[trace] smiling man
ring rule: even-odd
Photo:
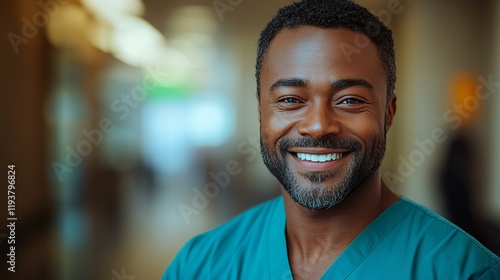
[[[395,62],[392,35],[382,22],[365,9],[350,1],[332,0],[304,0],[281,9],[262,32],[259,42],[256,71],[262,155],[265,164],[282,186],[282,196],[253,208],[221,226],[194,238],[183,248],[164,275],[166,279],[500,279],[500,259],[459,228],[427,209],[391,191],[381,179],[380,168],[386,145],[386,135],[396,114],[395,75]],[[362,48],[352,48],[361,44]]]

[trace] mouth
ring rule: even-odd
[[[305,161],[318,162],[322,162],[335,161],[341,159],[344,155],[344,153],[333,153],[319,154],[299,153],[291,153],[301,160]]]
[[[295,159],[295,165],[298,169],[304,172],[327,172],[335,170],[341,167],[346,158],[351,152],[347,150],[338,150],[316,149],[293,149],[289,151],[290,155]]]

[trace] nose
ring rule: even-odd
[[[335,117],[333,109],[329,102],[322,102],[313,105],[306,113],[302,120],[300,122],[297,127],[298,133],[305,137],[310,137],[318,140],[324,137],[338,134],[340,131],[340,126],[337,119]]]

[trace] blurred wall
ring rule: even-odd
[[[0,198],[0,253],[0,279],[49,279],[53,256],[50,249],[53,244],[52,214],[54,210],[50,191],[48,187],[46,157],[48,152],[46,143],[47,127],[44,119],[43,106],[49,84],[50,70],[48,53],[50,48],[44,35],[43,28],[32,27],[26,31],[30,38],[26,38],[14,48],[10,43],[8,35],[13,33],[21,34],[24,23],[23,18],[34,14],[39,8],[34,1],[1,1],[0,6],[0,33],[2,37],[0,45],[0,83],[2,87],[1,93],[3,99],[0,103],[0,129],[1,133],[0,160],[3,180]],[[19,220],[15,221],[15,244],[9,244],[7,237],[10,233],[7,228],[7,165],[15,165],[15,217]],[[15,274],[7,271],[7,255],[11,245],[15,246],[17,269]]]

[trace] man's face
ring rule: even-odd
[[[312,209],[327,209],[339,203],[378,171],[385,151],[385,137],[395,112],[395,97],[386,108],[386,79],[375,45],[365,36],[346,29],[325,29],[306,26],[293,29],[283,29],[273,40],[263,63],[261,73],[261,94],[259,104],[259,112],[262,154],[265,164],[294,200],[303,206]],[[353,49],[361,40],[366,47]]]

